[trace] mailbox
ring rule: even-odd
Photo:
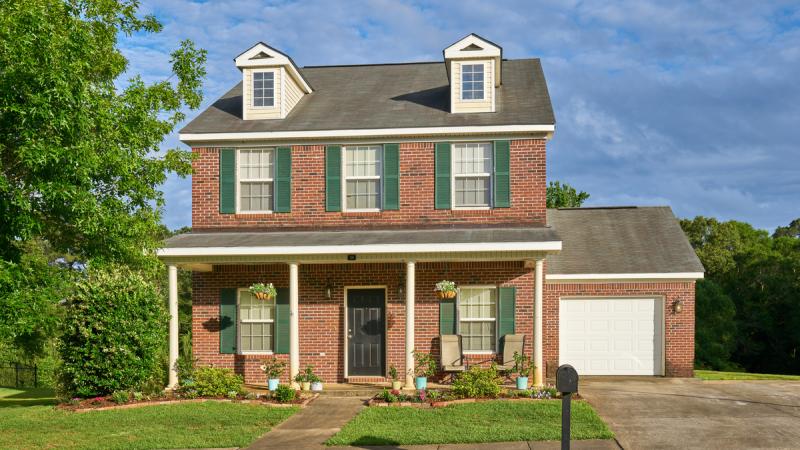
[[[556,374],[556,387],[559,392],[566,393],[574,393],[578,391],[578,372],[570,365],[566,364],[558,367]]]

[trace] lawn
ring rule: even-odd
[[[368,407],[343,427],[341,431],[327,441],[327,445],[399,445],[494,442],[536,440],[559,440],[561,431],[561,400],[544,400],[533,402],[490,401],[448,406],[443,408],[424,409],[407,407]],[[587,402],[575,400],[572,404],[572,422],[571,439],[609,439],[614,435]]]
[[[157,405],[130,409],[74,413],[56,409],[42,403],[52,403],[51,393],[46,390],[20,390],[1,388],[0,393],[0,448],[33,448],[132,449],[210,447],[236,447],[245,446],[297,411],[297,408],[279,408],[257,405],[222,402],[190,403],[169,405]]]
[[[800,375],[765,374],[738,372],[726,372],[703,370],[694,370],[695,377],[705,380],[789,380],[800,381]]]

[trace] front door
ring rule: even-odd
[[[385,302],[383,289],[349,289],[347,293],[348,343],[348,376],[384,376],[385,344]]]

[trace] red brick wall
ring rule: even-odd
[[[385,285],[387,289],[387,367],[394,364],[402,375],[405,369],[405,300],[398,297],[398,285],[402,282],[404,288],[405,263],[382,264],[301,265],[299,271],[300,327],[300,360],[301,368],[308,364],[314,365],[318,374],[327,382],[344,382],[344,287]],[[482,285],[517,286],[516,330],[528,336],[525,352],[531,355],[533,292],[533,272],[524,268],[521,262],[504,262],[500,263],[418,263],[416,267],[416,315],[415,342],[418,349],[438,354],[439,314],[438,302],[433,293],[434,284],[444,278],[455,281],[460,285]],[[236,355],[219,353],[219,289],[245,287],[257,281],[273,282],[278,287],[288,287],[288,265],[233,265],[214,267],[214,272],[193,272],[193,352],[199,363],[231,368],[243,375],[247,383],[265,383],[264,376],[259,367],[264,355]],[[477,355],[468,359],[472,362],[488,361],[492,355]],[[333,286],[332,299],[325,298],[325,287],[329,283]],[[278,356],[288,361],[288,354]]]
[[[194,148],[197,158],[193,163],[194,173],[192,179],[192,224],[195,229],[246,227],[314,228],[354,226],[363,227],[384,227],[423,225],[427,226],[465,224],[545,224],[545,184],[546,168],[544,139],[510,141],[512,207],[478,211],[434,210],[434,143],[400,143],[400,210],[371,213],[325,212],[325,197],[324,145],[292,146],[292,209],[290,213],[261,214],[219,214],[218,148]]]
[[[596,296],[664,296],[665,338],[665,367],[667,376],[682,377],[693,377],[694,349],[695,282],[664,282],[662,283],[587,283],[579,284],[545,283],[543,306],[544,329],[543,338],[543,355],[548,376],[552,376],[558,364],[559,346],[559,297]],[[683,310],[679,313],[673,312],[672,304],[678,300],[683,301]]]

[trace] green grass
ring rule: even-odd
[[[422,409],[407,407],[368,407],[343,427],[341,431],[327,441],[327,445],[401,445],[424,444],[469,443],[560,439],[561,425],[561,400],[522,402],[491,401],[448,406],[443,408]],[[614,435],[587,402],[573,400],[571,439],[609,439]]]
[[[220,402],[191,403],[149,406],[129,409],[77,413],[59,410],[41,403],[53,403],[52,393],[46,390],[24,391],[2,388],[0,392],[0,448],[28,449],[34,448],[129,449],[211,447],[241,447],[246,446],[277,424],[296,412],[298,408],[275,408],[258,405]]]
[[[705,380],[789,380],[800,381],[800,375],[765,374],[738,372],[727,372],[703,370],[694,370],[695,377]]]

